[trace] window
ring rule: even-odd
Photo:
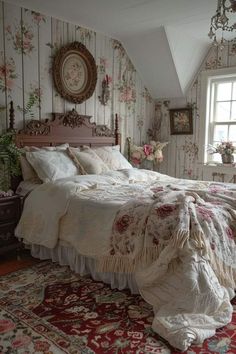
[[[223,75],[214,75],[216,72],[209,73],[210,72],[205,73],[204,80],[205,90],[202,91],[203,96],[207,97],[203,101],[205,108],[202,117],[206,116],[205,122],[205,126],[202,130],[202,136],[204,136],[203,146],[205,147],[203,162],[221,162],[221,157],[218,153],[214,154],[207,153],[207,146],[211,145],[215,146],[219,144],[223,141],[232,141],[236,148],[236,79],[235,68],[233,74],[224,74],[222,73],[223,69],[219,69],[217,73],[219,72]],[[225,69],[226,72],[230,70]],[[235,162],[236,160],[236,153],[235,155]]]
[[[236,77],[229,80],[224,79],[212,80],[211,83],[211,96],[210,111],[209,134],[209,143],[215,146],[223,141],[231,141],[236,147]],[[214,161],[221,161],[219,154],[213,154],[212,157]]]

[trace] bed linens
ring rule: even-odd
[[[140,294],[135,279],[134,274],[111,273],[107,272],[104,273],[98,272],[97,267],[96,260],[93,258],[86,257],[79,254],[75,249],[64,242],[59,242],[55,248],[51,249],[47,248],[43,246],[39,246],[34,244],[29,246],[31,251],[31,255],[36,258],[43,260],[51,259],[53,262],[57,262],[61,265],[68,265],[72,270],[81,275],[90,275],[94,280],[103,282],[110,285],[112,289],[117,289],[121,290],[129,288],[133,294]]]
[[[77,174],[78,172],[77,168],[74,164],[72,160],[68,157],[66,151],[62,151],[58,150],[54,151],[49,151],[41,149],[40,150],[31,152],[26,152],[26,157],[28,161],[32,166],[36,172],[39,178],[44,182],[54,181],[61,178],[73,176]]]
[[[36,172],[32,166],[28,161],[26,158],[26,152],[31,152],[43,150],[46,151],[65,151],[69,146],[69,144],[61,144],[63,145],[53,146],[47,146],[39,148],[40,147],[32,146],[26,146],[22,149],[21,150],[22,153],[20,157],[20,160],[22,175],[24,181],[27,181],[40,183],[40,180]]]
[[[215,183],[179,180],[150,171],[132,169],[121,171],[110,171],[102,175],[77,176],[69,179],[64,179],[42,185],[32,192],[26,201],[22,217],[16,231],[17,236],[23,238],[25,243],[42,245],[53,249],[63,240],[67,242],[82,255],[96,259],[103,270],[116,270],[117,262],[112,263],[112,256],[118,256],[124,260],[119,261],[120,270],[135,272],[139,289],[145,299],[153,305],[155,314],[153,328],[177,348],[184,350],[193,342],[198,344],[205,338],[214,334],[215,329],[230,322],[232,310],[230,299],[234,293],[236,263],[235,256],[235,186]],[[214,230],[217,221],[212,222],[211,209],[206,207],[209,200],[225,218],[224,231],[219,227],[214,235],[215,239],[214,244],[220,247],[224,260],[230,255],[231,261],[224,270],[232,270],[228,285],[220,273],[210,251],[215,246],[205,242],[208,237],[207,228]],[[194,207],[199,207],[198,216],[202,215],[201,225],[205,228],[203,233],[197,233],[189,232],[188,227],[194,220]],[[155,235],[167,216],[175,212],[175,219],[166,224],[170,231],[163,230],[163,240]],[[139,207],[141,217],[138,230],[134,228],[136,214],[128,213],[133,203]],[[178,227],[178,221],[185,221],[186,232],[179,232],[170,225],[175,221]],[[125,239],[125,233],[132,235],[131,239]],[[154,252],[146,252],[150,245]],[[170,193],[174,199],[169,203]],[[46,204],[50,213],[44,209]],[[186,189],[191,194],[186,196]],[[178,201],[183,206],[178,208]],[[149,216],[152,223],[148,224]],[[116,227],[117,235],[113,234]],[[130,263],[132,256],[135,261]]]
[[[41,185],[43,183],[40,181],[24,180],[22,181],[21,181],[17,188],[16,193],[17,194],[23,197],[25,197],[30,194],[31,190],[32,191]]]
[[[109,171],[108,167],[93,150],[89,148],[84,148],[81,152],[81,149],[71,147],[67,149],[68,154],[72,159],[76,165],[79,170],[81,169],[82,170],[82,174],[101,174],[101,173]]]
[[[118,145],[114,146],[108,146],[93,148],[93,150],[103,161],[111,170],[129,169],[133,167],[132,166],[127,160],[120,152],[120,147],[121,146]]]

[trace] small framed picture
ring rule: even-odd
[[[192,112],[192,108],[180,108],[176,109],[171,109],[169,110],[170,114],[170,134],[173,135],[193,134],[193,127]]]

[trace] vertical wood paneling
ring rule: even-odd
[[[162,122],[161,133],[162,140],[169,140],[168,154],[164,149],[164,155],[168,162],[169,163],[163,163],[160,169],[163,172],[175,177],[195,179],[203,179],[204,176],[202,166],[199,160],[198,149],[199,151],[200,125],[200,120],[205,118],[199,116],[201,101],[201,79],[200,75],[203,70],[210,70],[219,68],[236,66],[236,43],[229,43],[222,51],[219,48],[211,47],[207,56],[203,62],[196,77],[193,82],[187,94],[187,103],[193,106],[193,121],[194,131],[193,135],[186,136],[182,135],[171,136],[168,128],[168,134],[166,135],[167,130],[166,125],[169,120],[169,113],[164,104],[162,106],[162,113],[165,118]],[[182,101],[180,105],[174,100],[170,100],[171,108],[183,106],[182,107],[186,106]]]
[[[2,70],[1,69],[0,76],[0,133],[1,135],[2,131],[6,129],[7,121],[7,111],[6,107],[7,103],[7,94],[5,90],[6,75],[4,75],[4,71],[3,69],[5,66],[5,47],[4,26],[4,3],[0,1],[0,66]]]
[[[229,67],[236,66],[236,43],[232,44],[232,42],[229,47]]]
[[[75,25],[68,23],[64,22],[63,25],[63,45],[66,45],[67,43],[71,43],[75,41]],[[72,110],[74,107],[75,106],[74,103],[69,102],[65,100],[64,99],[65,111],[67,111]]]
[[[51,44],[52,46],[51,38],[52,34],[51,33],[51,18],[45,16],[44,19],[40,22],[39,31],[39,51],[40,73],[40,81],[41,103],[41,117],[42,119],[51,117],[51,112],[53,112],[52,100],[53,98],[53,82],[51,73],[52,63],[52,51]]]
[[[86,43],[88,44],[86,46],[87,48],[93,56],[95,60],[96,52],[96,35],[94,31],[90,31],[89,39]],[[96,100],[96,96],[93,94],[85,103],[85,111],[86,115],[88,115],[92,117],[94,117],[95,110],[94,109],[94,101]],[[93,121],[93,119],[90,120]]]
[[[110,38],[106,37],[105,36],[104,49],[104,57],[108,59],[107,62],[106,70],[105,71],[105,75],[108,75],[108,77],[112,77],[112,48],[110,42]],[[112,116],[112,112],[111,101],[110,99],[107,104],[104,108],[104,119],[103,124],[110,126],[110,117]],[[110,90],[111,89],[111,85],[109,85]]]
[[[119,82],[119,77],[120,61],[119,63],[117,52],[118,52],[117,49],[114,48],[114,44],[113,40],[110,40],[110,42],[112,49],[113,54],[112,55],[112,60],[113,70],[112,68],[113,74],[112,90],[112,94],[113,114],[113,125],[114,123],[114,115],[117,114],[119,115],[119,92],[118,88]]]
[[[116,49],[115,54],[115,60],[117,64],[116,81],[116,102],[116,112],[120,118],[120,126],[122,126],[121,106],[121,102],[120,98],[121,94],[120,90],[122,82],[122,58],[120,49]],[[135,116],[134,119],[135,121]],[[121,131],[122,133],[122,130]]]
[[[96,38],[96,61],[98,69],[97,76],[97,83],[95,93],[95,99],[97,99],[96,109],[95,116],[95,122],[98,124],[104,124],[104,118],[105,108],[100,102],[97,96],[101,96],[102,90],[102,81],[104,78],[106,70],[107,60],[104,55],[105,51],[105,39],[103,35],[97,33]]]
[[[4,3],[4,23],[5,45],[5,63],[11,71],[11,75],[7,77],[6,98],[6,104],[9,105],[10,100],[13,100],[16,111],[15,118],[16,129],[22,127],[22,122],[24,122],[24,115],[22,109],[24,106],[24,77],[23,72],[24,68],[23,63],[23,57],[20,44],[21,38],[21,9],[9,3]]]
[[[40,82],[39,49],[38,43],[39,33],[39,26],[35,20],[33,13],[29,10],[23,9],[23,7],[21,12],[22,18],[22,50],[23,68],[25,73],[24,78],[24,97],[25,119],[28,120],[33,117],[36,119],[40,119],[39,106],[38,98]],[[34,99],[35,103],[33,104]]]
[[[142,98],[140,95],[140,99],[137,99],[136,101],[138,109],[137,110],[137,115],[135,115],[134,120],[133,126],[134,132],[134,136],[136,136],[136,139],[137,145],[142,145],[143,141],[142,140],[142,136],[143,118],[144,120],[143,113],[143,105]],[[137,80],[136,85],[136,94],[141,92],[142,88],[142,85],[140,81],[141,80]],[[135,105],[136,107],[136,104]]]
[[[64,22],[53,18],[52,21],[52,45],[54,49],[53,54],[54,56],[55,54],[57,49],[58,49],[63,45],[64,39]],[[65,112],[65,106],[64,99],[59,95],[55,89],[53,91],[53,108],[54,112]]]
[[[6,91],[6,95],[1,91],[0,104],[7,105],[12,98],[16,109],[17,128],[21,128],[25,119],[29,118],[31,113],[34,119],[41,119],[50,117],[52,112],[64,112],[74,108],[80,113],[90,115],[97,124],[105,124],[114,129],[114,117],[117,112],[120,119],[120,131],[122,135],[122,150],[125,144],[126,137],[130,135],[135,143],[147,142],[147,131],[155,114],[154,110],[155,106],[153,101],[149,98],[142,82],[121,44],[117,41],[96,32],[83,28],[79,24],[75,25],[6,3],[3,3],[0,12],[8,32],[3,33],[3,24],[0,29],[0,35],[3,40],[0,44],[0,51],[3,56],[1,63],[12,61],[16,75],[13,81],[13,86]],[[81,104],[76,105],[66,101],[56,92],[52,78],[52,63],[54,55],[61,46],[74,41],[74,40],[82,42],[94,57],[98,68],[98,78],[96,87],[92,96]],[[106,107],[100,103],[98,97],[101,93],[101,84],[106,74],[111,78],[110,89],[111,97]],[[40,100],[36,100],[32,106],[30,112],[26,112],[31,94],[35,95],[41,93]],[[20,48],[14,48],[18,32],[24,44],[24,54]],[[142,127],[139,122],[143,121]]]
[[[120,68],[120,84],[119,101],[118,99],[119,105],[119,110],[120,120],[120,130],[123,137],[125,133],[125,120],[127,116],[126,114],[130,114],[125,110],[127,109],[126,105],[130,105],[128,101],[125,102],[124,97],[126,95],[125,91],[127,87],[128,90],[129,84],[129,78],[127,70],[127,58],[123,56],[123,51],[122,48],[119,52]],[[135,119],[137,117],[134,117],[134,121]],[[123,83],[125,82],[126,84]]]
[[[229,46],[228,45],[223,49],[225,50],[222,50],[218,49],[218,57],[221,62],[222,67],[228,67],[228,52],[229,48],[228,48]]]

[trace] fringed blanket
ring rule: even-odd
[[[204,190],[193,191],[189,190],[176,190],[176,187],[168,186],[154,190],[154,201],[134,200],[121,207],[115,218],[112,229],[110,254],[99,261],[99,267],[102,271],[123,272],[135,272],[140,267],[151,264],[167,246],[173,248],[182,249],[187,240],[191,241],[191,245],[203,255],[208,258],[222,285],[236,288],[236,192],[223,188],[217,195],[215,190],[210,187]]]
[[[214,335],[215,329],[224,326],[230,321],[232,310],[229,299],[234,296],[236,284],[236,192],[225,185],[210,185],[206,188],[197,190],[188,189],[185,185],[179,188],[171,185],[154,189],[153,200],[134,200],[124,205],[117,214],[113,224],[110,248],[110,254],[99,261],[100,270],[111,272],[135,272],[137,281],[141,294],[146,301],[153,305],[155,315],[153,323],[153,329],[180,350],[185,350],[193,343],[202,343],[205,338]]]

